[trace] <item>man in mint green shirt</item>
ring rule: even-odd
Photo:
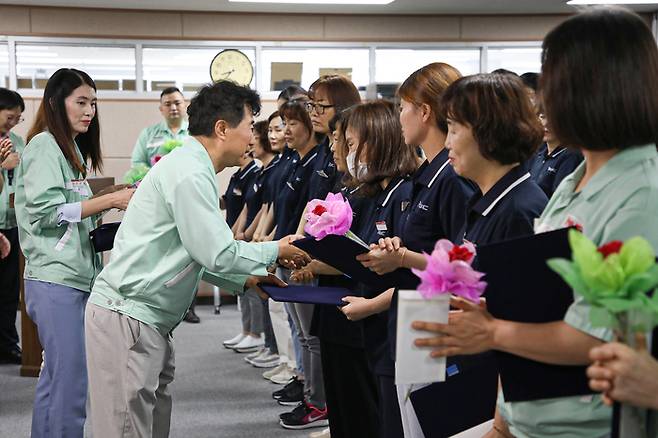
[[[8,255],[0,261],[0,363],[21,363],[21,350],[19,346],[19,339],[16,327],[16,318],[19,300],[19,255],[20,251],[17,225],[14,207],[14,194],[17,181],[16,169],[20,161],[20,156],[25,146],[23,139],[11,131],[16,126],[20,123],[25,106],[22,97],[14,91],[0,87],[0,176],[4,183],[0,191],[0,233],[4,235],[10,243],[11,249]]]
[[[145,128],[140,134],[133,150],[132,157],[132,166],[144,165],[150,168],[166,153],[166,148],[163,148],[167,142],[182,142],[189,136],[188,127],[188,123],[185,119],[185,112],[186,106],[184,97],[178,88],[174,87],[169,87],[161,92],[159,108],[164,120],[154,125]]]
[[[168,436],[172,402],[167,388],[174,376],[174,354],[170,333],[184,317],[200,278],[238,293],[263,281],[276,282],[267,272],[279,260],[293,260],[303,265],[309,258],[290,244],[292,236],[277,242],[248,243],[235,240],[219,209],[219,193],[215,176],[223,169],[237,164],[252,136],[253,115],[260,110],[260,100],[255,91],[224,81],[201,89],[188,108],[191,137],[180,147],[169,154],[147,174],[133,197],[116,236],[110,260],[95,282],[86,312],[85,326],[93,434],[98,437],[141,436]]]

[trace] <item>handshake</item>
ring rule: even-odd
[[[299,269],[307,265],[311,261],[311,257],[307,253],[293,245],[292,242],[303,238],[305,236],[295,235],[290,235],[283,238],[278,241],[279,250],[278,257],[278,263],[288,269]]]

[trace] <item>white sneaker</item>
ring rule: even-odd
[[[247,362],[251,364],[253,359],[260,357],[258,356],[263,356],[268,355],[270,354],[268,349],[264,347],[256,351],[245,356],[244,359]]]
[[[309,435],[309,438],[329,438],[331,437],[330,432],[330,427],[329,429],[328,427],[323,430],[318,432],[314,432]]]
[[[241,342],[231,348],[235,351],[239,353],[247,353],[254,352],[258,350],[264,346],[264,340],[260,337],[255,338],[251,336],[246,336]]]
[[[265,355],[254,358],[251,362],[252,365],[257,368],[268,368],[275,367],[280,363],[280,358],[278,354],[273,354],[268,350]]]
[[[231,348],[239,343],[247,336],[242,333],[240,333],[233,338],[223,341],[223,346],[226,348]]]
[[[288,368],[286,363],[280,363],[278,366],[270,370],[266,371],[262,374],[263,378],[269,381],[271,377],[277,374]]]
[[[270,381],[277,384],[284,385],[288,383],[292,378],[295,374],[292,371],[292,370],[287,367],[284,370],[277,374],[270,377]]]

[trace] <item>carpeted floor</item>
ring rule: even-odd
[[[174,341],[176,352],[176,377],[172,387],[173,405],[171,437],[191,438],[302,437],[320,429],[297,431],[285,430],[278,425],[278,415],[292,408],[279,406],[271,397],[271,393],[281,387],[261,378],[262,372],[244,362],[243,356],[221,347],[221,341],[234,336],[240,328],[240,316],[235,305],[223,306],[221,315],[214,315],[212,305],[197,306],[196,310],[202,321],[196,325],[183,323],[175,330]],[[31,417],[31,404],[37,379],[18,377],[19,366],[0,365],[0,438],[20,438],[29,436]]]

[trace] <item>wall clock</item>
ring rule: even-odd
[[[244,53],[238,50],[232,49],[226,49],[217,54],[210,63],[210,75],[213,82],[224,80],[229,80],[243,86],[249,86],[252,80],[254,71],[252,63]]]

